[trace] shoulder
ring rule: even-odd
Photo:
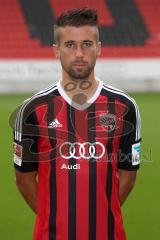
[[[52,85],[45,89],[40,91],[24,101],[18,108],[17,111],[16,116],[16,120],[15,118],[16,123],[22,124],[22,121],[30,116],[34,115],[34,113],[35,109],[43,105],[47,104],[49,97],[52,96],[52,98],[54,94],[58,94],[57,89],[57,84],[53,85]]]
[[[121,102],[126,105],[129,109],[135,109],[135,111],[138,111],[138,107],[136,102],[134,98],[133,98],[127,93],[126,92],[114,87],[110,85],[103,84],[103,90],[104,94],[112,98]]]
[[[136,101],[130,96],[125,92],[119,89],[115,88],[111,86],[105,85],[103,84],[104,91],[106,91],[103,93],[108,95],[106,96],[110,96],[113,98],[111,99],[117,100],[122,103],[126,106],[126,112],[124,115],[124,119],[128,121],[134,125],[135,127],[135,140],[138,141],[141,139],[141,119],[138,107]]]
[[[23,112],[32,108],[33,110],[36,107],[46,103],[49,97],[50,96],[54,96],[52,95],[57,94],[57,84],[53,84],[55,85],[52,85],[40,91],[24,101],[21,106],[19,110],[21,112]]]

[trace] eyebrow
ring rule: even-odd
[[[64,44],[73,43],[77,42],[73,40],[69,40],[69,41],[64,42]],[[83,40],[82,43],[88,42],[93,43],[93,41],[91,40]]]
[[[65,44],[70,43],[74,43],[76,41],[70,40],[63,43]]]

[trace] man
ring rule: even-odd
[[[60,61],[62,68],[62,78],[57,84],[37,94],[23,104],[17,115],[15,127],[14,160],[17,185],[25,200],[37,215],[34,233],[34,240],[106,240],[126,240],[120,207],[133,187],[136,177],[136,171],[139,167],[140,127],[140,121],[139,112],[135,101],[125,93],[106,85],[100,80],[95,77],[94,70],[96,59],[100,54],[101,46],[97,24],[97,12],[92,9],[84,8],[71,10],[59,16],[54,27],[55,43],[54,47],[56,56]]]

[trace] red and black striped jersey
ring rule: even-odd
[[[18,112],[15,125],[14,140],[14,164],[15,168],[22,172],[38,171],[38,201],[37,214],[34,233],[34,240],[126,240],[123,224],[120,205],[118,187],[118,169],[131,170],[135,170],[139,168],[140,137],[140,115],[135,101],[124,92],[106,85],[99,80],[99,85],[91,99],[86,104],[79,104],[73,101],[69,98],[59,82],[55,85],[33,96],[23,104]]]

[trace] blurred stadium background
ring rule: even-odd
[[[142,162],[135,188],[123,207],[124,221],[127,234],[127,240],[156,240],[160,239],[160,222],[159,218],[160,214],[159,171],[159,146],[160,126],[159,122],[160,112],[160,0],[82,0],[69,0],[66,2],[62,0],[0,0],[0,117],[0,193],[0,239],[7,240],[31,240],[35,216],[24,202],[21,197],[16,188],[13,168],[12,151],[12,130],[9,126],[9,117],[12,112],[22,101],[32,94],[57,81],[60,77],[60,66],[53,56],[52,43],[53,45],[53,24],[57,15],[66,10],[73,8],[86,6],[96,8],[99,14],[100,28],[100,34],[103,46],[101,58],[97,61],[96,72],[97,76],[101,78],[106,83],[119,88],[128,92],[134,97],[138,104],[141,112],[142,120]]]

